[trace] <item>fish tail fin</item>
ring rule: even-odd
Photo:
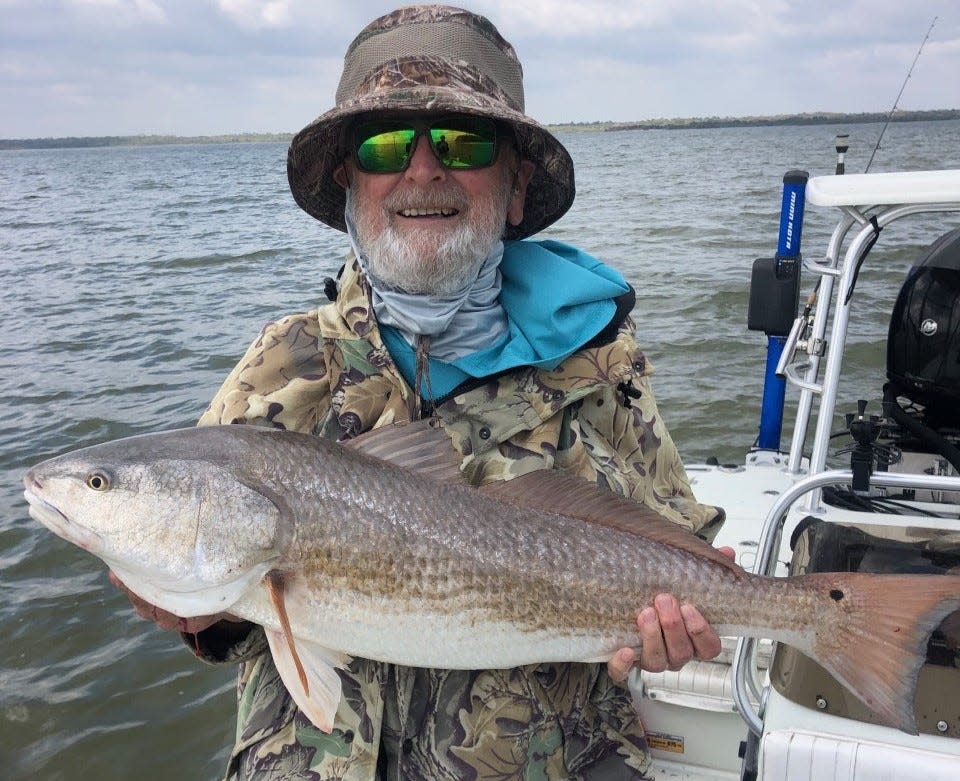
[[[939,575],[877,575],[862,573],[818,573],[805,576],[833,607],[815,634],[811,649],[816,659],[863,702],[887,723],[911,734],[917,734],[913,700],[920,669],[925,661],[929,637],[946,616],[960,608],[960,577]]]

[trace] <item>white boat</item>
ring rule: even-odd
[[[753,447],[741,465],[697,464],[686,465],[698,500],[724,507],[728,518],[714,544],[733,546],[743,567],[768,574],[848,568],[869,571],[941,571],[960,564],[960,488],[956,455],[948,452],[960,439],[960,386],[952,390],[933,377],[928,345],[946,362],[960,363],[960,230],[953,230],[949,242],[955,270],[940,270],[944,245],[940,233],[929,236],[931,251],[915,265],[899,295],[902,301],[910,294],[909,284],[932,283],[938,293],[912,303],[917,330],[893,350],[904,360],[927,365],[908,373],[913,387],[907,422],[892,420],[895,409],[880,402],[885,377],[878,377],[876,387],[859,389],[870,404],[847,417],[863,444],[846,454],[830,454],[837,399],[848,325],[856,313],[858,270],[878,258],[878,252],[864,256],[882,227],[924,212],[942,214],[942,234],[960,226],[960,170],[817,176],[805,184],[806,205],[836,211],[837,221],[824,255],[802,260],[803,273],[820,280],[816,308],[797,317],[795,291],[791,326],[776,368],[798,400],[789,449]],[[716,661],[690,663],[678,672],[634,675],[632,686],[654,757],[654,779],[795,781],[960,780],[960,651],[938,632],[931,643],[915,699],[918,736],[882,725],[822,668],[786,646],[772,647],[770,642],[724,638],[724,651]],[[936,435],[920,437],[903,427],[913,419]],[[940,367],[960,381],[960,368]],[[939,342],[922,341],[940,327]],[[940,306],[939,317],[922,307]],[[888,359],[888,374],[901,370]]]

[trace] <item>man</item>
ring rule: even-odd
[[[268,324],[226,381],[199,423],[254,423],[344,440],[389,424],[435,415],[461,460],[463,477],[475,486],[551,467],[574,472],[641,502],[710,539],[722,514],[695,501],[648,384],[649,367],[632,337],[633,292],[618,273],[566,244],[520,241],[562,217],[574,198],[573,165],[566,150],[550,133],[523,113],[522,71],[512,48],[485,18],[443,5],[402,8],[369,24],[348,48],[336,106],[298,134],[289,148],[288,174],[294,198],[312,216],[348,235],[353,249],[329,305]],[[663,594],[637,615],[643,658],[624,648],[606,665],[548,663],[509,670],[425,670],[357,659],[342,673],[343,695],[331,735],[322,734],[296,709],[279,678],[260,629],[221,616],[183,621],[133,599],[142,612],[168,628],[180,628],[199,656],[213,662],[241,662],[237,740],[227,775],[232,778],[639,778],[649,761],[644,735],[624,682],[634,662],[657,671],[719,653],[720,641],[697,611]]]

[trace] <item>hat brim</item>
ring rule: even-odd
[[[527,188],[522,221],[517,225],[506,224],[504,238],[521,239],[537,233],[560,218],[571,207],[575,194],[574,169],[569,153],[548,130],[531,118],[480,92],[467,92],[449,87],[416,85],[398,88],[348,101],[318,117],[293,138],[288,153],[287,170],[290,189],[298,205],[313,217],[340,231],[347,231],[344,219],[345,191],[333,178],[333,172],[343,161],[342,134],[352,119],[360,115],[390,111],[406,111],[431,114],[449,112],[480,115],[510,124],[514,132],[520,156],[535,163],[535,170]]]

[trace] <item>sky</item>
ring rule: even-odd
[[[527,113],[543,123],[622,121],[680,117],[768,115],[818,111],[889,112],[932,21],[938,18],[897,106],[905,110],[960,108],[960,3],[956,0],[495,0],[472,0],[460,4],[489,18],[516,50],[524,67]],[[162,134],[179,136],[295,132],[332,106],[346,46],[366,23],[403,3],[360,0],[0,0],[0,138]]]

